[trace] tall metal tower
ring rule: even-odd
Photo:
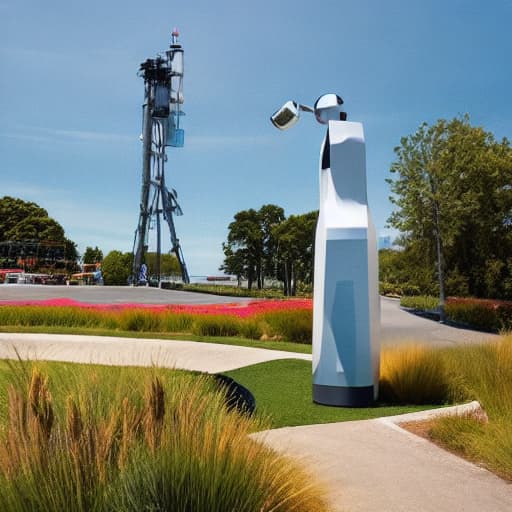
[[[156,247],[157,261],[154,273],[160,287],[161,281],[160,263],[161,259],[161,232],[162,220],[166,222],[170,232],[171,250],[175,255],[180,265],[183,282],[188,284],[190,280],[180,244],[176,234],[173,215],[183,215],[177,200],[176,190],[167,188],[165,179],[166,147],[184,147],[184,130],[180,127],[183,99],[184,53],[182,47],[178,42],[179,32],[175,28],[172,33],[172,42],[165,54],[152,59],[148,59],[140,65],[139,74],[144,80],[145,90],[145,100],[143,106],[143,131],[141,136],[143,147],[142,185],[139,220],[135,234],[133,250],[133,264],[131,280],[133,285],[146,284],[148,280],[146,258],[148,247],[149,230],[152,224],[156,229]]]

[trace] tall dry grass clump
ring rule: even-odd
[[[31,512],[54,510],[100,511],[180,510],[211,511],[297,510],[321,511],[326,509],[320,489],[300,467],[249,438],[249,433],[265,426],[256,420],[227,410],[223,393],[216,390],[211,379],[173,371],[150,369],[73,366],[75,373],[54,371],[55,365],[19,363],[10,367],[16,373],[6,380],[5,366],[0,368],[0,383],[8,383],[8,396],[0,411],[0,511]]]
[[[468,344],[446,349],[434,349],[413,345],[384,349],[381,358],[381,400],[402,403],[441,403],[471,399],[480,401],[484,413],[461,416],[439,418],[432,423],[429,433],[432,439],[472,460],[484,465],[503,477],[512,481],[512,334],[507,334],[499,340],[478,344]]]
[[[508,334],[496,342],[458,347],[447,353],[447,364],[457,372],[458,379],[468,396],[479,401],[486,413],[484,417],[480,416],[442,418],[436,420],[430,431],[432,438],[478,462],[485,465],[507,479],[512,481],[512,336]]]
[[[274,311],[261,314],[260,317],[268,326],[266,334],[270,337],[279,337],[287,341],[308,344],[312,344],[312,310],[302,309],[292,310]]]
[[[241,330],[242,320],[235,316],[206,314],[202,315],[196,315],[192,324],[192,333],[201,336],[236,336],[240,334]]]
[[[380,401],[403,404],[441,404],[447,402],[451,397],[452,387],[449,373],[441,351],[423,346],[412,344],[385,349],[381,355],[380,380]]]

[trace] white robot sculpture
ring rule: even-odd
[[[327,125],[327,132],[320,151],[320,205],[315,244],[313,332],[313,401],[320,404],[335,406],[361,407],[370,405],[378,396],[380,349],[379,345],[380,301],[378,290],[378,269],[376,235],[367,203],[365,144],[362,123],[346,122],[346,113],[342,111],[343,100],[335,94],[327,94],[320,97],[312,108],[289,101],[271,117],[273,124],[281,130],[287,129],[297,122],[301,111],[314,112],[317,121]]]

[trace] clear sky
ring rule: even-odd
[[[386,177],[400,138],[413,132],[422,123],[469,113],[473,124],[482,125],[500,138],[512,135],[511,68],[512,46],[512,0],[318,0],[311,2],[300,0],[188,0],[178,1],[88,0],[0,0],[0,195],[10,195],[37,202],[62,224],[68,237],[78,243],[80,251],[97,244],[105,253],[113,249],[131,252],[138,215],[141,179],[141,107],[144,81],[136,75],[140,63],[168,47],[173,25],[180,29],[185,56],[185,149],[168,149],[167,183],[177,190],[184,215],[175,221],[190,275],[216,274],[223,257],[221,246],[227,235],[227,227],[237,211],[273,203],[282,206],[288,215],[310,211],[318,207],[318,151],[325,129],[307,115],[289,132],[278,132],[269,121],[269,115],[290,98],[311,105],[321,93],[336,92],[344,98],[349,119],[365,123],[369,201],[379,234],[386,234],[386,220],[391,211]]]

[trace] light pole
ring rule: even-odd
[[[313,318],[313,401],[324,405],[357,407],[370,405],[378,396],[380,349],[379,345],[380,301],[378,290],[377,248],[375,231],[367,203],[364,129],[361,123],[347,122],[347,115],[342,110],[343,101],[337,94],[326,94],[317,99],[313,109],[290,100],[272,115],[271,122],[279,129],[286,130],[298,121],[301,111],[313,112],[318,122],[328,127],[320,152],[320,207],[315,242],[315,256]]]

